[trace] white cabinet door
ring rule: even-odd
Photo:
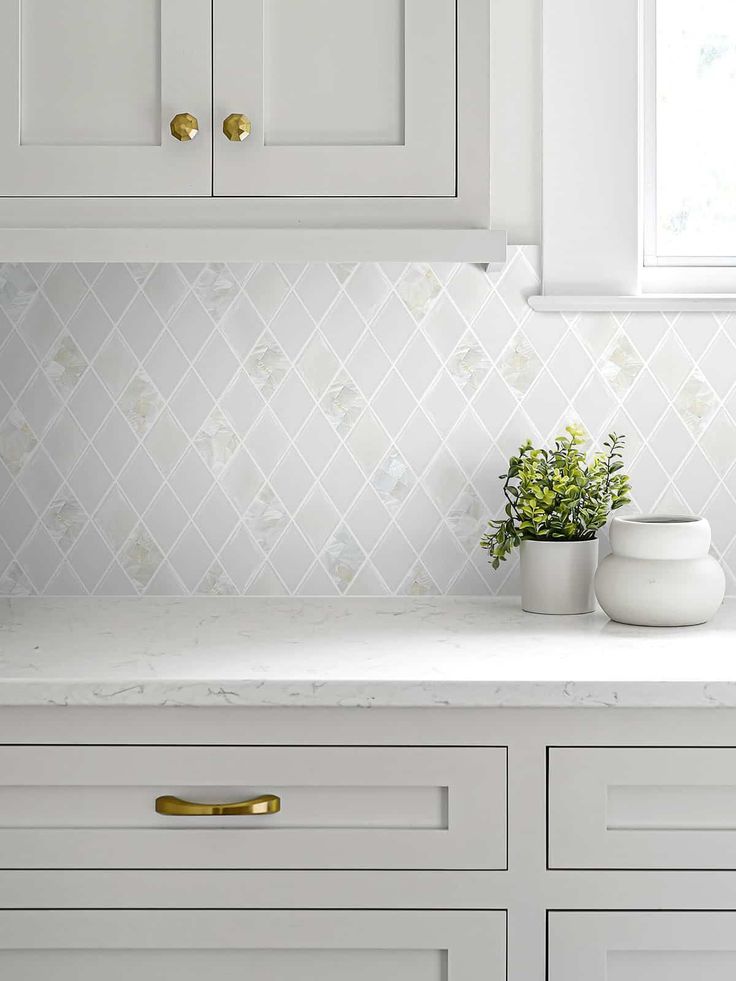
[[[549,750],[549,866],[558,869],[736,869],[736,748],[620,747],[582,748],[560,747]]]
[[[141,981],[200,981],[205,977],[216,977],[220,981],[241,981],[250,977],[263,981],[345,981],[375,981],[380,978],[405,981],[499,981],[506,979],[505,920],[504,912],[324,911],[274,911],[202,910],[187,911],[99,910],[0,911],[0,976],[13,981],[37,981],[46,977],[61,981],[130,981],[131,977]]]
[[[695,981],[732,981],[736,974],[736,912],[552,912],[549,918],[549,961],[548,981]]]
[[[456,0],[214,0],[214,110],[215,194],[225,196],[453,196],[456,188]],[[233,112],[246,115],[252,126],[250,136],[242,142],[230,142],[222,132],[222,121]]]
[[[4,123],[0,132],[0,194],[7,196],[171,196],[211,194],[211,0],[0,0],[0,90]],[[188,142],[179,142],[170,135],[169,122],[176,113],[190,113],[199,120],[199,136]]]

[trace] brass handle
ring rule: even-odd
[[[185,142],[193,140],[197,135],[199,131],[199,124],[197,118],[189,113],[178,113],[171,119],[170,126],[171,135],[180,142]]]
[[[252,799],[239,802],[211,804],[198,803],[186,801],[173,796],[163,796],[156,798],[155,809],[158,814],[181,816],[235,816],[269,814],[279,813],[281,806],[281,802],[278,796],[268,794]]]
[[[225,136],[232,142],[242,142],[246,140],[251,133],[252,126],[250,120],[245,114],[234,113],[227,116],[223,122],[223,131]]]

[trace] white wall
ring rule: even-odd
[[[541,16],[542,0],[492,0],[492,31],[493,86],[492,101],[493,137],[492,216],[493,227],[508,230],[510,242],[517,244],[538,244],[541,240]]]

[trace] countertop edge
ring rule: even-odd
[[[519,682],[467,681],[366,681],[342,682],[311,680],[269,681],[233,681],[221,680],[188,682],[156,680],[101,683],[93,680],[35,681],[28,679],[4,679],[0,687],[0,707],[65,707],[116,706],[123,707],[340,708],[612,708],[736,708],[736,682],[654,681],[593,682],[523,681]]]

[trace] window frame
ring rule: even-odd
[[[683,310],[736,310],[736,264],[707,265],[704,259],[656,262],[644,249],[655,229],[656,205],[652,192],[655,160],[650,141],[655,135],[655,101],[656,63],[647,55],[652,48],[657,0],[543,0],[543,295],[529,299],[533,309],[570,311]]]

